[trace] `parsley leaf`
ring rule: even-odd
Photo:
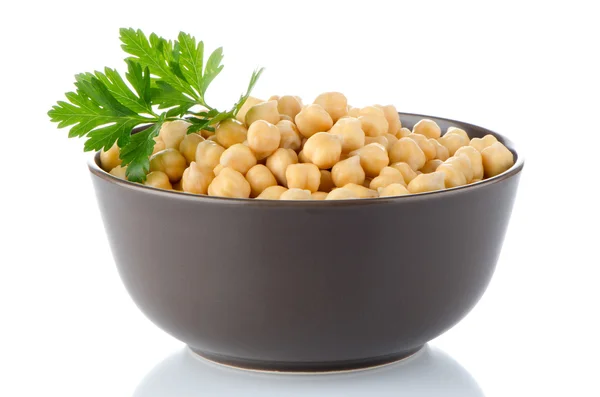
[[[120,156],[123,166],[127,166],[126,175],[129,180],[134,181],[144,181],[146,176],[149,171],[149,158],[153,152],[155,141],[152,139],[157,136],[165,120],[165,114],[162,114],[154,124],[144,130],[132,135],[130,141],[121,151]]]

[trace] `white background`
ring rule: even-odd
[[[174,38],[180,29],[203,39],[208,47],[224,46],[226,67],[210,91],[209,101],[223,107],[231,104],[245,87],[251,71],[259,65],[267,68],[254,93],[261,98],[276,94],[297,94],[309,101],[322,91],[340,90],[347,95],[352,106],[393,102],[399,110],[449,117],[489,127],[515,140],[527,158],[519,193],[496,274],[483,300],[459,325],[432,342],[434,363],[472,376],[486,396],[600,396],[600,326],[600,260],[598,256],[598,177],[600,94],[600,26],[593,2],[468,2],[318,1],[270,2],[254,1],[72,2],[56,1],[42,2],[3,2],[0,6],[0,79],[1,138],[0,253],[0,396],[130,396],[154,366],[173,353],[172,359],[183,359],[182,344],[157,329],[136,309],[120,282],[106,241],[82,150],[83,141],[70,140],[47,119],[46,111],[72,87],[73,74],[109,66],[124,69],[117,28],[130,26]],[[341,378],[296,384],[297,378],[244,383],[244,374],[222,372],[199,362],[171,375],[149,375],[144,382],[158,382],[153,393],[170,397],[205,395],[266,396],[269,386],[280,385],[277,395],[348,395],[359,390],[364,395],[476,395],[464,390],[433,386],[445,379],[452,384],[452,373],[428,369],[412,378],[400,367],[393,383],[374,373],[353,383]],[[136,396],[149,396],[141,385]]]

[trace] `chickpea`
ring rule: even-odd
[[[256,197],[257,199],[261,199],[278,200],[283,193],[288,190],[287,188],[282,186],[277,185],[275,186],[271,186],[266,188],[261,194]]]
[[[436,147],[424,135],[412,133],[407,137],[414,140],[419,146],[425,155],[427,160],[432,160],[436,158],[437,152]]]
[[[217,143],[218,143],[225,148],[228,148],[235,144],[244,142],[247,137],[248,129],[239,121],[232,118],[221,121],[216,128],[215,134]]]
[[[162,150],[166,149],[166,146],[164,142],[160,136],[157,136],[152,139],[155,141],[155,145],[154,145],[152,154],[154,154]]]
[[[473,174],[471,180],[476,179],[483,179],[484,173],[481,153],[473,147],[469,146],[465,146],[460,148],[455,152],[455,156],[465,155],[469,158],[472,171]]]
[[[114,168],[121,165],[122,162],[120,158],[120,150],[116,142],[115,142],[111,148],[107,151],[102,150],[100,153],[100,161],[102,169],[106,171],[110,171]]]
[[[462,129],[455,127],[448,127],[447,131],[445,135],[458,135],[462,137],[464,139],[462,140],[468,142],[471,140],[470,139],[467,133]]]
[[[391,164],[391,167],[396,169],[401,172],[404,178],[404,180],[406,184],[411,183],[409,182],[417,176],[417,174],[410,166],[410,165],[404,162],[398,162]]]
[[[204,141],[199,143],[196,149],[195,160],[198,165],[205,166],[209,168],[214,169],[218,165],[221,156],[225,150],[224,148],[213,141],[209,140]]]
[[[399,132],[402,127],[400,118],[396,108],[392,105],[388,105],[384,106],[380,105],[376,105],[376,107],[382,110],[386,119],[388,123],[388,129],[387,133],[395,136]]]
[[[167,149],[171,148],[178,149],[181,142],[187,134],[187,130],[191,123],[181,120],[174,120],[176,121],[167,122],[163,123],[160,130],[159,135],[162,139]]]
[[[222,164],[218,164],[213,170],[214,175],[217,176],[223,168],[225,168]]]
[[[470,146],[474,147],[476,149],[480,152],[481,152],[486,148],[490,146],[498,141],[496,137],[490,134],[489,134],[481,138],[475,138],[471,139],[470,144]]]
[[[181,180],[172,184],[173,190],[176,191],[183,192],[183,190]]]
[[[202,136],[196,133],[190,133],[184,137],[179,146],[179,150],[181,154],[185,157],[188,164],[195,161],[196,151],[197,147],[199,143],[205,140]]]
[[[353,199],[357,199],[359,198],[357,194],[352,190],[345,188],[337,188],[328,193],[328,194],[325,200],[338,200]]]
[[[443,161],[447,160],[449,157],[449,153],[448,149],[437,141],[436,139],[430,138],[429,141],[435,148],[436,150],[436,154],[435,158],[440,160]]]
[[[397,183],[393,183],[386,186],[387,187],[380,188],[378,189],[380,198],[381,197],[385,197],[400,196],[410,194],[410,193],[407,188],[403,184]]]
[[[331,116],[333,123],[337,122],[340,118],[348,114],[347,103],[347,99],[342,93],[336,92],[327,92],[321,94],[315,99],[314,103],[321,106]]]
[[[220,164],[225,167],[229,167],[243,174],[247,173],[250,168],[257,164],[257,160],[254,154],[250,148],[242,144],[235,144],[223,152],[220,158]]]
[[[350,190],[359,198],[374,198],[378,197],[378,192],[372,189],[368,188],[364,186],[351,183],[349,183],[342,188],[345,189]],[[332,191],[338,190],[340,189],[335,189]]]
[[[330,192],[335,186],[332,176],[331,172],[326,170],[320,170],[321,177],[319,186],[318,191],[325,192]]]
[[[342,187],[350,183],[352,183],[360,185],[364,183],[365,173],[361,166],[360,156],[355,155],[334,165],[331,171],[332,179],[336,187]]]
[[[280,98],[280,96],[276,95],[271,95],[273,96],[269,97],[268,101],[272,101],[273,100],[278,101]]]
[[[245,124],[250,128],[255,121],[262,120],[266,121],[274,125],[281,120],[277,108],[277,101],[272,100],[272,101],[265,102],[257,104],[251,107],[246,114],[245,120]]]
[[[367,177],[377,177],[382,169],[389,164],[389,158],[388,153],[382,145],[376,143],[372,143],[350,153],[351,156],[358,155],[360,159],[361,166],[365,172]]]
[[[127,166],[123,167],[120,165],[117,166],[110,170],[109,174],[110,174],[121,179],[127,180],[126,176],[126,172]]]
[[[217,139],[216,134],[215,134],[208,136],[206,139],[206,140],[211,141],[217,143],[218,143]]]
[[[290,188],[284,192],[280,195],[280,200],[311,200],[312,198],[311,193],[309,190],[305,190],[296,188]]]
[[[389,151],[389,156],[392,163],[401,162],[405,162],[415,171],[420,170],[428,159],[416,141],[408,137],[399,139]]]
[[[441,134],[441,129],[438,124],[434,121],[429,119],[422,119],[413,126],[412,132],[415,134],[420,134],[428,138],[432,138],[436,139],[440,138]]]
[[[435,160],[431,160],[427,161],[420,171],[425,174],[428,173],[435,172],[439,166],[443,163],[442,161],[438,159],[433,159]]]
[[[369,188],[377,191],[381,188],[385,188],[387,186],[391,184],[400,184],[405,185],[404,176],[400,171],[395,168],[391,167],[384,167],[381,172],[380,175],[373,179],[370,184]]]
[[[313,135],[319,132],[329,131],[333,125],[333,121],[330,115],[320,105],[312,104],[301,110],[295,117],[295,123],[299,131],[304,137],[309,138]]]
[[[373,143],[377,143],[381,145],[387,150],[389,150],[389,142],[385,135],[379,135],[381,136],[371,137],[369,136],[365,137],[365,145],[367,145]]]
[[[284,114],[280,114],[280,121],[289,121],[293,123],[294,121],[294,119],[289,116]]]
[[[337,136],[322,131],[311,136],[304,145],[303,152],[306,157],[312,163],[316,165],[321,169],[328,169],[334,166],[339,161],[342,150],[342,146],[341,139]]]
[[[459,168],[452,164],[444,163],[437,167],[436,171],[444,174],[444,183],[446,188],[451,188],[467,184],[466,178],[463,172]]]
[[[400,139],[395,136],[395,135],[387,133],[387,134],[382,135],[388,140],[387,148],[388,150]]]
[[[444,174],[441,172],[434,172],[426,174],[421,174],[414,178],[408,185],[408,189],[410,193],[420,193],[441,190],[445,188],[444,179]]]
[[[497,142],[486,148],[481,152],[483,163],[485,177],[493,177],[509,169],[514,163],[514,158],[512,152],[501,143]]]
[[[346,117],[338,120],[333,126],[329,132],[333,135],[340,137],[342,142],[342,152],[347,153],[359,149],[365,145],[365,134],[362,128],[361,122],[357,118]]]
[[[359,113],[361,115],[357,118],[361,121],[362,128],[366,136],[370,136],[373,137],[382,135],[388,132],[389,124],[384,114],[383,110],[373,106],[368,106],[361,109]]]
[[[295,188],[304,190],[308,190],[312,193],[318,190],[320,183],[321,176],[319,168],[313,164],[307,163],[305,164],[290,164],[287,168],[285,173],[288,187],[290,189]]]
[[[155,154],[150,157],[150,171],[162,171],[169,177],[170,182],[176,182],[180,180],[187,166],[187,162],[184,156],[178,151],[172,148],[168,148]]]
[[[325,200],[328,195],[328,193],[326,192],[318,191],[312,193],[311,196],[313,200]]]
[[[248,128],[248,145],[256,155],[256,159],[260,160],[269,156],[279,147],[281,139],[280,130],[275,125],[263,120],[257,120]]]
[[[287,182],[285,173],[287,168],[290,164],[298,164],[298,156],[294,150],[290,149],[278,148],[272,155],[267,158],[266,164],[267,168],[271,171],[277,180],[280,185],[287,186]]]
[[[257,164],[251,168],[246,174],[246,178],[249,183],[251,187],[251,197],[256,197],[260,195],[266,188],[277,185],[277,181],[275,177],[271,172],[266,166],[261,164]]]
[[[251,189],[250,185],[241,173],[229,167],[225,167],[221,171],[218,176],[215,177],[208,187],[208,194],[211,196],[217,196],[239,198],[250,198]]]
[[[198,165],[196,162],[192,162],[189,167],[185,170],[181,179],[181,185],[184,192],[206,195],[209,186],[215,177],[213,171],[207,167]]]
[[[310,160],[305,156],[304,151],[300,151],[298,154],[298,161],[301,163],[310,163]]]
[[[402,127],[398,133],[396,135],[398,139],[400,139],[404,137],[408,137],[413,132],[409,129],[404,127]]]
[[[374,178],[365,178],[365,180],[362,185],[363,186],[367,188],[371,187],[370,186],[370,184]]]
[[[167,190],[172,190],[173,188],[168,177],[164,172],[158,171],[154,171],[147,174],[144,184],[151,187]],[[185,170],[184,173],[185,176]]]
[[[211,139],[216,142],[216,131],[214,130],[203,130],[205,129],[199,131],[200,135],[207,140]]]
[[[302,110],[302,106],[300,101],[296,97],[288,95],[285,95],[278,99],[278,103],[277,107],[281,117],[284,115],[288,117],[293,121],[298,113]]]
[[[291,121],[285,120],[280,120],[276,125],[279,130],[281,137],[279,147],[289,149],[298,150],[302,147],[302,142],[300,134],[295,124]]]
[[[438,142],[445,146],[450,156],[454,156],[454,154],[460,148],[469,144],[469,139],[464,137],[459,131],[455,131],[450,134],[447,133],[442,137],[438,139]]]
[[[443,163],[448,164],[452,164],[460,170],[465,176],[467,183],[473,179],[473,172],[470,159],[467,155],[461,154],[463,155],[456,155],[451,157]]]
[[[245,119],[246,115],[250,108],[251,108],[256,105],[264,102],[263,100],[250,96],[249,96],[247,100],[246,100],[238,112],[236,116],[236,119],[242,123],[245,123]]]

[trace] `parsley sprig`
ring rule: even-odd
[[[69,137],[86,137],[84,151],[107,150],[116,143],[121,150],[122,165],[127,167],[127,179],[136,182],[144,181],[149,170],[149,157],[152,153],[156,137],[163,123],[184,118],[191,123],[187,133],[213,129],[218,122],[234,117],[248,98],[262,72],[262,68],[253,72],[247,90],[228,111],[220,111],[208,105],[205,96],[210,84],[223,69],[222,61],[223,57],[222,47],[217,49],[204,61],[204,43],[183,32],[179,33],[177,40],[171,41],[153,34],[147,36],[140,30],[122,28],[120,32],[121,46],[130,57],[126,58],[127,70],[124,79],[116,69],[105,68],[103,72],[83,73],[75,76],[75,91],[66,93],[66,101],[58,101],[48,113],[52,122],[57,122],[59,128],[70,127]],[[140,125],[152,125],[142,131],[132,135],[131,130]],[[199,112],[191,110],[197,105],[205,109]]]

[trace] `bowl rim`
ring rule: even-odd
[[[414,113],[398,112],[400,116],[407,116],[434,119],[457,124],[467,128],[473,128],[483,130],[493,135],[509,149],[516,158],[515,163],[507,170],[493,177],[469,184],[451,188],[435,191],[397,196],[343,200],[283,200],[223,197],[193,194],[180,191],[159,189],[119,178],[108,173],[99,166],[99,160],[100,152],[96,152],[88,161],[88,168],[92,174],[121,187],[135,190],[149,194],[168,197],[175,199],[224,204],[287,207],[311,207],[322,208],[334,206],[359,206],[392,203],[441,197],[453,194],[459,194],[484,187],[511,178],[523,170],[525,160],[521,150],[517,150],[513,142],[505,136],[487,128],[466,122],[442,117]]]

